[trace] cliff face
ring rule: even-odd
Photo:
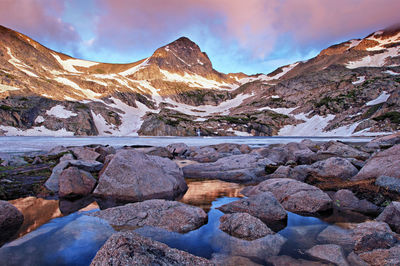
[[[399,130],[400,118],[400,30],[394,28],[376,32],[361,40],[353,40],[332,46],[322,51],[318,56],[307,61],[284,66],[267,75],[224,74],[214,70],[208,57],[194,42],[184,37],[156,50],[150,57],[130,64],[107,64],[76,59],[50,50],[24,35],[0,26],[0,134],[9,135],[112,135],[116,136],[137,135],[173,135],[186,136],[195,135],[199,127],[203,135],[345,135],[374,134]]]

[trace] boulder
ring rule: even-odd
[[[270,234],[264,237],[254,240],[250,241],[237,238],[224,233],[215,234],[212,241],[215,249],[220,250],[220,252],[226,254],[230,256],[235,256],[246,257],[256,261],[266,261],[270,257],[278,255],[286,241],[286,238],[278,234]]]
[[[156,198],[173,199],[185,192],[188,189],[186,183],[177,165],[168,159],[154,156],[149,156],[134,150],[121,150],[117,152],[99,177],[98,185],[94,191],[94,195],[105,198],[111,198],[117,200],[133,202]]]
[[[255,149],[251,151],[251,154],[256,154],[268,159],[273,162],[279,165],[285,164],[288,160],[289,155],[287,150],[284,149],[279,147],[272,148],[268,147],[265,147],[261,148]]]
[[[310,164],[314,162],[315,160],[315,153],[311,150],[305,145],[301,143],[294,142],[290,142],[283,146],[283,148],[287,151],[288,155],[288,160],[293,160],[300,164]]]
[[[173,143],[166,146],[166,148],[172,155],[177,156],[182,156],[189,151],[189,146],[184,143]]]
[[[249,259],[244,257],[238,256],[230,256],[222,254],[213,254],[211,261],[212,262],[216,265],[221,266],[243,265],[250,266],[261,266],[261,264],[256,263]]]
[[[87,215],[94,216],[107,220],[113,227],[134,229],[145,226],[153,226],[163,228],[170,231],[182,233],[186,233],[199,227],[207,222],[207,214],[200,208],[174,201],[158,200],[149,200],[141,202],[133,203],[87,214]]]
[[[327,244],[325,245],[317,245],[306,251],[307,254],[314,258],[330,263],[343,266],[349,265],[347,261],[343,251],[341,247],[337,245],[331,244]]]
[[[308,225],[302,225],[290,226],[285,229],[285,235],[291,240],[290,245],[292,249],[299,250],[303,250],[308,249],[318,244],[317,239],[318,234],[327,226],[323,224],[310,224]]]
[[[223,155],[217,152],[214,148],[208,147],[204,147],[196,149],[190,153],[190,159],[196,161],[203,163],[215,162],[216,161],[220,158],[224,156]]]
[[[220,219],[220,224],[219,228],[223,231],[235,237],[248,240],[254,240],[265,236],[269,234],[274,234],[274,232],[270,229],[259,219],[254,217],[247,213],[236,213],[232,214],[227,214],[223,215]]]
[[[100,146],[96,147],[94,151],[101,155],[96,159],[100,162],[104,163],[107,156],[111,154],[115,154],[116,152],[115,148],[111,147],[113,146]]]
[[[250,197],[241,199],[221,206],[218,209],[225,213],[229,213],[244,212],[256,217],[261,220],[265,223],[272,226],[275,222],[283,221],[287,219],[287,214],[284,208],[281,206],[272,193],[268,192],[263,192]]]
[[[377,249],[372,251],[359,254],[359,257],[369,265],[375,266],[386,265],[400,265],[400,245],[395,246],[389,249]]]
[[[387,249],[393,247],[397,242],[398,241],[394,234],[386,232],[369,232],[371,233],[365,235],[357,241],[354,247],[354,252],[358,254],[365,252],[368,252],[377,249]]]
[[[376,181],[375,180],[375,185],[385,188],[388,190],[400,193],[400,178],[393,177],[389,176],[383,176],[385,175],[378,177]]]
[[[171,248],[164,244],[141,236],[131,231],[117,233],[112,235],[97,253],[91,263],[92,266],[115,265],[186,265],[190,266],[195,265],[215,265],[206,259],[198,257],[183,251]]]
[[[96,152],[95,152],[93,148],[85,147],[75,147],[71,149],[72,154],[79,160],[88,160],[93,161],[97,160],[100,156],[100,154]]]
[[[309,167],[305,165],[301,165],[293,167],[287,166],[279,166],[277,170],[272,174],[268,175],[269,178],[288,178],[303,182],[304,182],[309,175]]]
[[[360,160],[365,160],[369,158],[369,154],[365,152],[359,150],[343,143],[336,141],[331,141],[323,145],[324,149],[318,152],[318,154],[324,154],[322,153],[332,154],[333,156],[347,158],[354,158]]]
[[[342,158],[336,157],[332,157],[325,160],[316,162],[309,168],[311,173],[320,177],[327,178],[340,178],[345,180],[349,179],[358,173],[358,170],[347,160]]]
[[[44,163],[43,162],[43,160],[38,156],[36,156],[33,161],[32,164],[32,165],[36,165]]]
[[[356,253],[352,252],[347,256],[347,261],[348,261],[350,265],[355,266],[368,266],[368,264],[363,260],[356,254]]]
[[[375,215],[379,214],[381,210],[377,206],[370,202],[364,199],[365,200],[360,200],[354,195],[352,191],[345,189],[343,189],[336,192],[333,197],[333,206],[338,209],[343,210],[348,210],[366,214]]]
[[[383,148],[388,148],[400,143],[400,132],[397,132],[397,133],[387,136],[379,137],[374,139],[365,146],[368,148],[376,149]]]
[[[242,155],[234,155],[222,158],[213,163],[193,164],[187,165],[182,168],[185,177],[188,178],[217,179],[236,182],[250,182],[263,180],[265,177],[265,168],[267,164],[274,164],[268,159],[262,158],[258,155],[252,154],[244,154]]]
[[[48,180],[44,184],[46,188],[52,191],[57,192],[58,192],[59,186],[59,178],[61,173],[69,166],[73,166],[85,171],[91,172],[95,172],[99,171],[103,168],[103,164],[97,161],[91,161],[71,160],[60,160],[59,164],[58,164],[52,169],[52,173]]]
[[[290,257],[286,255],[282,255],[280,256],[275,256],[268,258],[267,262],[274,266],[315,266],[330,265],[328,264],[322,263],[320,262],[312,261],[301,259],[297,259]]]
[[[318,188],[292,179],[284,178],[277,179],[270,179],[262,182],[258,185],[253,187],[248,187],[242,190],[242,193],[247,196],[256,195],[263,192],[271,192],[286,210],[297,213],[314,213],[328,210],[332,208],[332,200],[328,195]]]
[[[93,190],[96,184],[96,181],[92,175],[88,172],[80,170],[76,167],[70,167],[64,170],[63,170],[59,177],[59,196],[63,198],[72,198],[85,196],[90,194]]]
[[[61,158],[60,156],[59,162],[66,161],[75,160],[75,158],[71,153],[68,153],[64,154]]]
[[[353,177],[352,180],[361,180],[373,178],[377,178],[383,175],[398,178],[400,178],[400,144],[398,144],[384,151],[379,152],[371,157],[366,163],[364,167],[360,170],[358,174]]]
[[[314,152],[318,152],[322,147],[321,148],[322,143],[320,142],[316,142],[309,139],[304,139],[300,142],[303,146],[304,145],[312,151]]]
[[[18,231],[22,224],[24,220],[24,216],[23,215],[18,209],[11,204],[6,201],[0,201],[0,246],[2,245],[14,235]]]
[[[174,156],[169,150],[164,147],[151,147],[147,148],[139,148],[135,150],[145,153],[147,155],[163,157],[165,158],[172,159],[174,158]]]
[[[322,244],[333,244],[341,246],[345,249],[344,250],[348,251],[352,250],[355,244],[355,241],[351,235],[352,231],[347,229],[342,228],[334,225],[332,225],[327,227],[321,232],[320,232],[317,238],[317,241]]]
[[[69,149],[65,147],[60,145],[61,146],[56,146],[52,148],[48,151],[46,155],[48,156],[52,156],[57,155],[61,153],[69,152]]]
[[[249,146],[245,144],[241,144],[239,147],[239,151],[243,154],[247,154],[251,152],[252,150]]]
[[[378,221],[387,223],[392,229],[398,233],[400,233],[400,202],[396,201],[392,202],[391,202],[389,206],[387,206],[384,210],[376,219]]]

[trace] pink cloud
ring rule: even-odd
[[[72,42],[77,41],[79,37],[71,25],[62,21],[61,19],[64,9],[64,1],[50,0],[0,0],[0,24],[26,34],[36,39],[60,42]]]
[[[171,36],[178,37],[179,32],[191,26],[197,26],[206,28],[223,40],[237,41],[241,48],[252,51],[253,55],[263,58],[276,48],[279,38],[283,34],[289,35],[300,46],[312,45],[316,43],[329,43],[339,38],[353,35],[361,31],[378,29],[400,21],[398,13],[400,9],[400,0],[338,0],[334,1],[316,0],[248,0],[244,1],[240,0],[187,0],[183,1],[175,0],[149,0],[145,1],[137,0],[99,0],[100,6],[104,9],[106,14],[99,19],[98,30],[100,41],[105,39],[108,44],[112,43],[123,48],[127,46],[152,43],[156,40],[163,41]]]

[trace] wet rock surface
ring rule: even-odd
[[[307,251],[307,252],[310,256],[320,260],[335,264],[336,265],[349,265],[346,260],[344,253],[340,246],[332,244],[328,244],[324,245],[319,245],[315,246]]]
[[[215,265],[209,261],[209,260],[195,256],[183,251],[171,248],[164,244],[141,236],[131,231],[130,231],[113,234],[97,253],[90,265],[162,265]]]
[[[223,231],[235,237],[247,240],[254,240],[265,236],[269,234],[275,233],[270,229],[259,219],[254,217],[247,213],[235,213],[233,214],[226,214],[220,218],[220,224],[219,228]]]
[[[157,200],[142,201],[144,202],[133,203],[118,207],[111,208],[89,214],[87,215],[98,217],[106,220],[113,226],[119,228],[128,228],[133,229],[147,225],[148,226],[157,226],[171,231],[183,233],[188,232],[197,228],[206,223],[207,219],[207,214],[202,209],[175,201]]]
[[[265,223],[271,225],[278,222],[281,222],[287,219],[287,214],[285,210],[277,200],[272,193],[268,192],[264,192],[247,198],[241,199],[222,206],[218,208],[220,210],[225,213],[230,213],[243,212],[248,213],[252,216],[257,217]]]
[[[295,180],[284,178],[279,179],[270,179],[262,182],[257,186],[245,188],[242,192],[244,195],[249,196],[256,195],[263,192],[271,192],[286,210],[297,213],[315,213],[328,210],[332,208],[332,201],[328,195],[318,188]]]

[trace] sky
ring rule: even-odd
[[[203,51],[207,53],[215,69],[224,73],[243,72],[247,74],[268,73],[281,66],[314,57],[323,49],[331,45],[356,38],[362,38],[373,32],[400,22],[400,0],[395,0],[0,0],[0,24],[25,34],[49,48],[75,57],[99,62],[122,63],[134,62],[150,56],[156,49],[184,36],[197,43]]]

